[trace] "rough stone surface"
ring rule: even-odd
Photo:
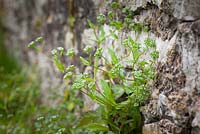
[[[146,124],[144,126],[142,132],[144,134],[158,134],[159,129],[158,126],[159,125],[158,122],[154,122],[156,123]]]
[[[200,0],[118,0],[122,6],[128,6],[135,14],[133,20],[138,21],[143,21],[150,29],[150,33],[142,33],[138,39],[141,43],[147,37],[155,39],[157,45],[157,49],[160,53],[159,57],[159,61],[156,66],[156,77],[153,84],[151,96],[147,103],[141,110],[144,117],[144,121],[143,134],[199,134],[200,130],[200,40]],[[61,75],[55,68],[50,59],[44,55],[49,55],[51,49],[63,45],[66,49],[74,47],[77,51],[77,56],[84,55],[80,50],[87,44],[96,45],[92,42],[85,39],[93,37],[92,30],[88,28],[86,20],[91,19],[94,23],[96,14],[100,12],[108,12],[108,5],[112,0],[60,0],[20,0],[16,1],[10,0],[3,0],[6,9],[5,24],[7,31],[7,46],[11,52],[15,52],[17,58],[31,63],[37,65],[41,76],[43,95],[45,96],[43,102],[48,104],[48,93],[55,88],[63,89],[65,87],[57,87],[62,84]],[[27,50],[26,44],[39,35],[45,36],[45,46],[42,52],[38,54]],[[114,42],[107,38],[106,43],[109,47],[114,43],[113,49],[120,54],[119,56],[124,54],[124,50],[120,45],[120,40]],[[135,39],[136,34],[132,31],[122,33],[118,33],[123,37],[129,35]],[[67,65],[72,64],[76,64],[80,66],[76,58],[72,60],[63,59]],[[110,27],[104,26],[105,31],[108,31]],[[75,18],[75,23],[71,22],[73,17]],[[90,109],[94,109],[95,105],[94,103]],[[83,69],[80,71],[88,71]],[[90,104],[88,100],[86,103]],[[104,54],[107,54],[105,50]]]
[[[200,17],[200,1],[198,0],[175,0],[177,1],[171,0],[171,9],[173,10],[173,14],[176,18],[185,20],[186,19],[187,21],[187,17],[190,17],[188,16],[192,17],[196,18],[196,19]]]
[[[39,71],[41,75],[41,79],[42,83],[41,86],[44,97],[42,97],[42,102],[49,104],[53,103],[48,101],[48,93],[53,92],[57,87],[57,91],[63,90],[62,83],[61,75],[55,67],[50,58],[50,51],[56,47],[61,46],[67,49],[72,47],[77,49],[77,54],[79,49],[81,49],[81,34],[84,29],[88,27],[87,24],[87,19],[94,20],[95,16],[95,8],[94,4],[92,0],[88,0],[87,2],[76,0],[38,0],[21,0],[17,1],[9,0],[3,0],[3,2],[6,12],[4,20],[8,35],[7,37],[6,44],[12,54],[12,52],[21,61],[25,61],[35,65],[37,65]],[[45,44],[41,53],[34,53],[27,48],[27,43],[39,36],[43,36],[45,39]],[[73,61],[68,60],[67,64],[72,64],[72,62],[76,63],[76,59]],[[70,23],[72,15],[76,21]]]

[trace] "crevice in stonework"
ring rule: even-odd
[[[152,92],[152,97],[150,101],[145,107],[143,112],[146,120],[145,126],[147,124],[153,124],[158,123],[159,129],[162,133],[161,127],[165,127],[161,125],[163,120],[167,120],[167,122],[170,122],[172,128],[176,132],[172,132],[175,133],[184,134],[184,133],[188,134],[188,129],[192,127],[190,126],[191,122],[191,114],[188,108],[191,105],[187,103],[191,100],[191,98],[188,94],[182,91],[182,90],[185,86],[186,81],[186,77],[183,71],[182,70],[182,64],[181,55],[178,50],[179,50],[179,46],[177,44],[171,49],[173,50],[168,51],[167,58],[166,62],[159,62],[157,66],[156,67],[156,74],[157,74],[154,82],[154,86]],[[153,120],[156,119],[157,117],[157,120]]]
[[[154,33],[157,37],[161,37],[164,40],[169,40],[173,37],[177,30],[177,27],[178,21],[171,13],[167,12],[165,12],[165,10],[160,9],[158,6],[153,3],[147,2],[146,7],[140,8],[137,10],[135,11],[139,13],[138,14],[136,17],[137,18],[139,18],[139,20],[143,21],[149,26],[150,30],[150,32]]]

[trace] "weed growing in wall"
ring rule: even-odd
[[[83,72],[77,72],[75,64],[67,67],[61,62],[61,57],[66,56],[72,59],[75,55],[75,49],[64,50],[62,47],[52,50],[52,54],[53,60],[58,69],[64,74],[64,78],[67,81],[71,81],[70,92],[76,92],[78,91],[89,96],[91,100],[99,104],[99,107],[94,111],[84,113],[82,118],[74,125],[73,130],[86,129],[92,133],[98,133],[105,134],[103,133],[116,134],[137,134],[141,133],[142,120],[140,112],[141,104],[149,97],[150,87],[150,83],[154,78],[154,65],[158,57],[158,53],[156,50],[156,46],[155,41],[150,38],[146,38],[143,43],[136,40],[142,32],[148,32],[148,29],[143,22],[137,22],[133,21],[134,12],[132,12],[128,7],[122,8],[118,2],[111,3],[112,9],[106,14],[99,14],[97,17],[97,23],[95,24],[88,20],[89,27],[93,30],[94,38],[88,40],[92,40],[96,44],[95,48],[91,46],[86,46],[83,50],[87,56],[79,58],[80,63],[86,67],[91,67],[92,69],[91,73]],[[119,32],[134,31],[139,35],[133,38],[131,36],[123,37],[121,42],[120,47],[125,49],[125,52],[123,56],[119,56],[119,53],[112,49],[112,47],[106,46],[105,41],[108,40],[112,40],[116,41],[120,38]],[[35,43],[39,39],[37,39],[28,46],[37,50]],[[104,27],[105,24],[111,27],[110,28],[109,32],[105,32]],[[105,56],[105,51],[108,51],[109,58]],[[145,56],[149,58],[147,59],[141,58]],[[118,17],[119,13],[123,17]]]

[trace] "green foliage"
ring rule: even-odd
[[[3,66],[4,68],[4,72],[8,72],[7,73],[11,72],[15,69],[18,70],[16,69],[20,69],[19,68],[15,60],[12,59],[14,58],[10,56],[6,50],[6,48],[4,46],[4,34],[5,30],[4,32],[1,19],[2,15],[1,17],[1,11],[0,14],[0,66]]]
[[[8,54],[8,53],[3,45],[3,31],[0,23],[0,133],[3,134],[29,134],[33,133],[34,129],[34,127],[32,121],[35,115],[37,109],[36,105],[38,97],[38,92],[39,84],[36,80],[36,75],[30,70],[26,68],[27,69],[21,69],[21,67],[17,62],[15,58]],[[40,42],[42,38],[37,38],[36,42]]]
[[[116,2],[112,2],[111,5],[111,6],[113,9],[117,9],[120,8],[120,4]]]
[[[154,78],[154,65],[158,57],[158,53],[156,50],[156,45],[154,40],[147,38],[142,42],[137,42],[137,37],[143,32],[148,32],[147,28],[143,22],[134,22],[132,18],[134,14],[129,8],[123,8],[116,2],[111,3],[112,11],[109,11],[107,15],[100,14],[97,18],[97,24],[93,24],[89,19],[88,24],[93,31],[95,38],[89,40],[96,42],[96,49],[91,46],[86,46],[83,50],[87,55],[86,57],[80,56],[79,59],[80,63],[85,67],[90,67],[93,69],[90,73],[74,71],[77,68],[73,65],[66,67],[62,62],[62,57],[65,50],[60,47],[52,51],[53,61],[60,71],[64,73],[64,78],[67,82],[69,90],[66,92],[74,94],[72,100],[68,100],[61,103],[62,104],[68,103],[66,109],[62,110],[67,112],[56,114],[56,118],[52,118],[52,116],[39,117],[37,121],[36,126],[38,133],[77,133],[98,133],[105,134],[103,133],[118,134],[140,134],[142,124],[140,111],[141,105],[149,96],[150,83]],[[75,94],[79,92],[83,93],[91,98],[91,100],[99,104],[99,107],[94,111],[86,113],[78,120],[74,115],[73,110],[81,108],[80,104],[76,103],[78,98]],[[120,35],[115,33],[124,32],[125,31],[135,31],[138,35],[134,40],[130,35],[125,38],[120,37],[122,39],[121,46],[125,48],[126,52],[122,58],[119,54],[110,47],[104,45],[105,40],[109,39],[114,41],[118,39]],[[68,57],[75,57],[75,51],[73,48],[67,50],[66,55]],[[104,24],[108,24],[111,28],[107,34],[104,29]],[[119,14],[123,15],[122,19],[115,18],[117,15],[116,10],[121,11]],[[109,59],[104,55],[105,48],[108,49]],[[36,41],[33,41],[29,46],[34,48]],[[68,126],[61,120],[67,120]],[[149,58],[145,60],[143,58],[148,55]],[[65,113],[70,113],[69,118]],[[73,128],[69,130],[65,128]],[[105,68],[102,68],[102,63]]]
[[[56,96],[56,98],[58,97],[62,99],[60,103],[53,108],[50,108],[46,106],[40,107],[40,110],[35,121],[34,128],[35,126],[35,133],[38,134],[80,134],[85,131],[81,129],[77,130],[74,127],[78,119],[77,120],[77,116],[74,112],[79,113],[83,105],[83,104],[82,100],[78,97],[76,96],[76,92],[70,92],[67,90],[66,89],[61,97],[60,95]]]
[[[44,41],[43,37],[38,37],[33,41],[32,41],[28,44],[28,48],[34,49],[35,51],[39,51],[43,48],[38,47],[38,45],[42,43]]]
[[[5,72],[4,68],[5,67],[1,66],[0,71],[0,122],[0,133],[17,133],[15,134],[22,133],[20,134],[32,133],[33,130],[33,126],[32,121],[37,110],[36,105],[38,93],[38,82],[36,82],[35,78],[36,78],[34,74],[29,71],[29,75],[26,71],[13,70],[13,71],[9,73]]]
[[[78,95],[78,91],[70,91],[66,88],[61,95],[55,93],[51,94],[54,99],[59,99],[60,103],[53,107],[42,105],[40,103],[39,81],[37,76],[32,69],[28,69],[24,66],[18,65],[14,58],[6,54],[6,50],[5,53],[0,53],[0,59],[3,59],[5,57],[10,60],[1,60],[2,64],[0,64],[0,134],[63,134],[74,134],[91,133],[81,128],[77,130],[73,128],[78,120],[76,114],[80,112],[83,107],[83,103],[82,99]],[[68,76],[65,75],[66,79],[70,77],[70,73],[75,69],[73,65],[69,66],[65,69],[61,62],[60,58],[63,54],[64,50],[62,47],[58,47],[58,48],[52,51],[53,60],[57,65],[58,69],[59,67],[61,72],[66,70],[68,72]],[[35,46],[34,50],[38,51],[41,45],[43,39],[40,37],[35,39]],[[65,85],[68,85],[67,81]]]
[[[83,65],[93,67],[93,75],[81,73],[69,78],[72,80],[72,90],[80,90],[89,96],[93,101],[97,102],[100,106],[97,111],[94,111],[93,115],[88,114],[80,120],[76,128],[86,128],[93,131],[115,133],[113,134],[122,133],[130,134],[133,133],[141,133],[141,121],[140,108],[141,104],[148,98],[149,94],[149,87],[150,89],[149,81],[153,80],[154,76],[154,71],[153,67],[155,62],[158,57],[158,53],[155,48],[156,46],[155,41],[149,38],[145,39],[143,46],[137,41],[130,37],[125,38],[122,42],[122,44],[127,51],[127,55],[123,57],[119,57],[117,53],[111,48],[108,48],[108,53],[112,59],[110,61],[104,57],[104,46],[102,45],[106,39],[112,37],[113,40],[117,40],[119,35],[115,34],[115,31],[120,30],[122,31],[128,28],[135,31],[139,34],[145,30],[146,26],[140,22],[132,23],[130,18],[134,15],[128,8],[123,9],[123,13],[127,15],[123,20],[113,20],[114,16],[113,12],[109,12],[108,17],[109,18],[105,18],[105,15],[100,14],[97,19],[99,24],[95,25],[89,21],[88,21],[90,28],[94,30],[95,39],[91,39],[98,44],[94,54],[90,53],[92,51],[87,51],[84,48],[88,55],[92,55],[89,60],[82,57],[79,57]],[[102,26],[104,21],[109,24],[114,30],[110,30],[110,35],[106,35],[106,34]],[[112,4],[112,8],[116,10],[121,7],[116,2]],[[149,54],[152,58],[148,60],[141,60],[141,57]],[[126,66],[124,66],[124,63],[130,65],[129,67],[131,71],[129,75],[127,75]],[[97,71],[101,72],[101,76],[104,76],[99,82],[97,79]],[[99,61],[104,62],[105,69],[99,68]],[[97,118],[97,113],[100,114]]]
[[[75,54],[75,50],[72,48],[67,51],[66,56],[71,57],[73,57]]]
[[[90,62],[85,59],[84,58],[80,56],[80,60],[84,65],[89,66],[90,64]]]
[[[29,70],[13,70],[12,73],[4,70],[4,66],[1,66],[0,71],[0,129],[0,133],[2,134],[6,133],[11,134],[67,134],[75,134],[90,133],[86,130],[82,129],[77,129],[79,130],[74,129],[75,124],[77,124],[78,119],[75,113],[80,113],[83,106],[83,102],[81,98],[77,97],[79,91],[70,91],[66,89],[64,90],[62,95],[53,94],[54,99],[60,99],[60,103],[54,107],[45,106],[39,103],[39,83],[35,74]],[[72,65],[65,69],[71,72],[75,67]]]

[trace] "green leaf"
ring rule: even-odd
[[[108,99],[111,103],[115,105],[116,103],[113,96],[111,88],[109,86],[105,81],[105,80],[102,79],[100,82],[102,87],[104,91],[103,94],[105,95],[106,99]]]
[[[141,67],[143,67],[148,64],[148,62],[144,60],[143,60],[139,62],[138,61],[138,65]]]
[[[119,103],[118,104],[116,107],[116,109],[121,109],[128,106],[130,103],[130,101],[128,100],[124,101],[123,101]]]
[[[103,106],[110,107],[111,106],[112,108],[113,104],[110,102],[111,101],[106,98],[105,97],[103,94],[98,95],[98,93],[97,93],[92,96],[96,96],[93,98],[95,98],[94,102],[95,101],[99,104]]]
[[[114,39],[118,39],[118,36],[111,30],[109,30],[110,34]]]
[[[87,124],[87,128],[91,130],[102,131],[108,131],[109,129],[107,128],[109,127],[101,123],[93,123],[88,125]]]
[[[53,56],[53,60],[57,67],[61,72],[64,72],[65,68],[64,66],[58,58],[57,56]]]
[[[108,97],[110,97],[112,94],[112,92],[109,86],[106,82],[106,81],[102,79],[101,81],[101,85],[104,91],[104,95]]]
[[[101,110],[103,110],[102,108],[104,107],[100,107],[98,108],[94,111],[85,113],[83,116],[78,122],[75,128],[78,129],[80,128],[84,128],[92,130],[106,131],[108,130],[107,123],[103,120],[102,119],[102,113],[106,113],[105,112]]]
[[[112,60],[112,64],[117,64],[119,62],[118,58],[116,54],[113,50],[109,48],[108,51],[108,52],[110,55]]]
[[[116,100],[121,97],[124,93],[124,88],[123,90],[122,86],[118,85],[114,85],[112,88],[114,93],[114,96]]]
[[[80,55],[80,59],[83,64],[87,66],[91,65],[90,64],[90,62],[86,60],[82,57]]]
[[[78,123],[76,127],[77,128],[84,127],[89,124],[94,122],[92,121],[96,119],[96,117],[94,116],[85,116],[87,117],[83,117]]]
[[[99,43],[99,40],[97,39],[90,39],[88,40],[92,41],[96,43]]]
[[[120,21],[114,20],[116,21],[111,21],[110,24],[112,26],[117,30],[119,30],[123,28],[123,25],[121,21]]]
[[[87,21],[90,28],[94,29],[95,27],[95,25],[91,22],[92,21],[88,19]]]
[[[100,28],[99,43],[99,44],[103,42],[104,41],[106,37],[105,36],[105,32],[103,26]]]

